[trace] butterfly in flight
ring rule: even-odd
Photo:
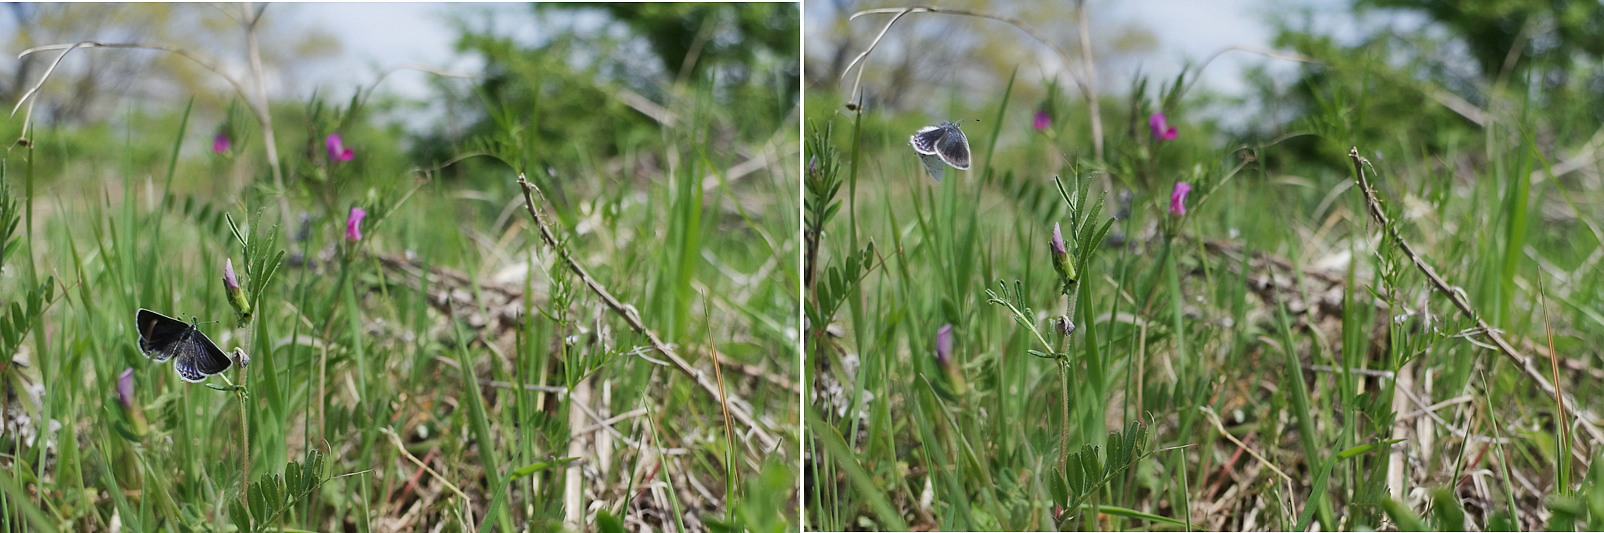
[[[231,359],[194,325],[145,309],[139,309],[136,315],[136,325],[140,336],[139,347],[143,353],[157,363],[162,363],[171,359],[175,370],[183,380],[190,382],[201,382],[210,376],[227,370],[231,364]]]
[[[957,124],[952,122],[943,122],[939,125],[923,127],[910,137],[910,144],[919,156],[927,171],[938,183],[942,180],[944,169],[942,162],[960,170],[968,170],[971,165],[970,148],[966,137]]]

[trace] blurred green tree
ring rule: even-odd
[[[532,7],[539,35],[532,43],[498,30],[496,16],[487,13],[476,20],[458,19],[458,50],[479,56],[485,62],[480,82],[470,87],[453,80],[433,80],[448,112],[448,125],[420,135],[413,144],[415,160],[443,162],[475,148],[497,153],[531,154],[540,161],[512,161],[519,166],[534,164],[564,173],[612,160],[615,156],[663,142],[662,131],[683,119],[677,113],[705,111],[687,97],[700,90],[715,108],[740,110],[744,119],[735,121],[723,136],[745,139],[767,138],[796,105],[799,92],[799,10],[796,4],[717,4],[541,4]],[[446,169],[447,175],[472,175],[484,162],[470,160]],[[524,144],[516,150],[497,150],[510,141]],[[648,155],[627,165],[652,165]],[[507,131],[518,132],[519,140],[505,139]],[[616,174],[630,175],[631,166]]]
[[[1520,73],[1538,62],[1545,70],[1544,75],[1563,76],[1577,63],[1595,62],[1604,56],[1604,2],[1571,2],[1544,0],[1510,0],[1487,2],[1444,2],[1436,0],[1362,0],[1358,6],[1390,8],[1421,13],[1448,31],[1470,51],[1484,78],[1494,78],[1509,70]]]
[[[1287,141],[1280,164],[1296,166],[1300,160],[1341,166],[1348,146],[1361,145],[1380,152],[1402,150],[1423,155],[1442,155],[1464,145],[1483,142],[1479,130],[1493,118],[1527,109],[1568,120],[1540,120],[1538,139],[1568,145],[1579,135],[1589,135],[1604,116],[1604,103],[1594,96],[1604,84],[1604,4],[1596,2],[1554,2],[1543,0],[1512,0],[1478,3],[1445,3],[1422,0],[1360,0],[1349,8],[1361,33],[1355,38],[1338,39],[1329,32],[1328,12],[1320,16],[1291,13],[1278,23],[1274,46],[1315,58],[1319,62],[1304,64],[1290,84],[1260,72],[1253,75],[1257,101],[1268,102],[1266,120],[1252,122],[1249,137],[1270,138],[1285,129],[1309,129],[1321,135]]]

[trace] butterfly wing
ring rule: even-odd
[[[210,339],[192,325],[147,309],[140,309],[136,315],[136,326],[140,335],[139,343],[141,351],[158,364],[173,358],[175,371],[185,380],[191,382],[204,381],[207,376],[219,373],[230,367],[232,361]]]
[[[922,155],[937,154],[938,145],[948,132],[941,126],[927,126],[917,131],[910,139],[910,144],[916,152]]]
[[[210,339],[197,329],[192,328],[188,337],[177,345],[174,368],[183,380],[191,382],[201,382],[211,375],[223,372],[230,367],[232,361]]]
[[[943,177],[945,168],[945,164],[939,156],[932,154],[920,154],[919,157],[925,168],[932,178],[939,183]]]
[[[948,164],[960,170],[968,170],[971,165],[971,158],[970,147],[966,136],[956,124],[944,123],[941,128],[947,131],[935,145],[935,152]]]
[[[139,309],[136,315],[136,327],[140,335],[139,346],[143,354],[159,364],[175,356],[173,349],[186,338],[191,326],[179,320],[145,309]]]

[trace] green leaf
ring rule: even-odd
[[[1438,488],[1431,491],[1432,503],[1432,515],[1435,529],[1441,531],[1464,531],[1466,514],[1460,503],[1459,498],[1450,490],[1443,488]]]
[[[1345,460],[1367,453],[1378,448],[1384,448],[1406,440],[1405,439],[1393,439],[1351,447],[1342,451],[1337,454],[1337,458]]]
[[[1093,484],[1100,480],[1104,477],[1104,471],[1099,456],[1099,448],[1095,446],[1087,446],[1083,447],[1080,457],[1082,468],[1085,474],[1085,478]]]
[[[1420,516],[1401,503],[1391,498],[1386,498],[1381,500],[1380,504],[1384,511],[1395,524],[1399,531],[1431,531],[1432,529],[1422,520]]]
[[[623,523],[621,519],[613,515],[604,509],[598,511],[596,522],[597,531],[604,533],[623,533],[626,531]]]
[[[1070,493],[1069,501],[1078,500],[1085,491],[1087,485],[1084,474],[1079,464],[1079,453],[1069,455],[1067,463],[1068,468],[1064,472],[1064,476],[1065,482]]]
[[[231,500],[229,507],[229,514],[238,531],[243,533],[252,531],[250,516],[242,504],[237,500]]]
[[[510,472],[509,480],[515,480],[552,467],[566,465],[579,459],[576,457],[568,457],[550,461],[543,461],[534,463],[521,467],[515,469]]]
[[[1048,489],[1054,503],[1060,505],[1066,505],[1071,499],[1071,495],[1070,486],[1062,470],[1055,469],[1052,475],[1049,476],[1048,483]]]
[[[1184,521],[1127,508],[1107,505],[1098,505],[1095,510],[1101,513],[1110,515],[1162,523],[1174,526],[1183,527],[1187,525]],[[1090,506],[1082,505],[1080,510],[1085,511],[1090,509]]]
[[[264,497],[264,483],[258,482],[252,484],[248,498],[250,515],[254,517],[268,517],[271,513],[269,509],[267,500]]]

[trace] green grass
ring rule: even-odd
[[[1407,116],[1372,117],[1363,97],[1333,98],[1306,113],[1288,139],[1225,142],[1210,123],[1188,121],[1183,97],[1168,84],[1158,98],[1140,81],[1133,101],[1104,100],[1109,156],[1093,159],[1081,105],[1063,106],[1049,132],[1032,130],[1033,108],[1015,102],[1009,89],[942,116],[845,111],[837,93],[808,94],[808,156],[822,161],[805,194],[805,239],[820,241],[807,298],[806,356],[814,390],[808,409],[805,528],[821,530],[1189,530],[1260,530],[1542,527],[1551,508],[1586,528],[1595,481],[1586,467],[1599,440],[1577,427],[1573,444],[1555,426],[1597,406],[1596,347],[1604,338],[1597,308],[1601,292],[1598,192],[1592,181],[1553,175],[1554,160],[1585,145],[1590,130],[1537,142],[1531,132],[1569,132],[1559,117],[1522,114],[1519,95],[1475,140],[1363,136],[1358,122],[1409,121]],[[1550,380],[1549,340],[1559,356],[1558,382],[1570,397],[1561,416],[1554,399],[1489,345],[1369,217],[1345,154],[1353,145],[1374,164],[1369,176],[1403,239]],[[973,169],[933,182],[906,140],[920,126],[971,115],[989,118],[964,125],[975,156]],[[1047,246],[1055,222],[1062,225],[1078,277],[1066,291]],[[1159,110],[1181,129],[1180,139],[1158,142],[1147,133],[1147,115]],[[953,324],[955,370],[935,362],[936,333]],[[1192,185],[1185,216],[1170,213],[1170,192],[1178,180]],[[1077,327],[1067,337],[1053,326],[1065,314]],[[1288,147],[1320,149],[1325,165]],[[1110,437],[1145,430],[1135,446]]]
[[[575,524],[794,531],[797,446],[800,424],[796,375],[798,125],[769,102],[719,106],[705,83],[677,87],[667,107],[681,119],[651,139],[630,139],[618,160],[595,158],[573,175],[549,175],[530,148],[562,140],[522,138],[517,122],[482,144],[497,148],[470,178],[415,171],[438,162],[407,161],[399,150],[371,147],[395,136],[315,105],[300,124],[284,120],[287,141],[317,143],[311,151],[280,144],[290,173],[285,214],[258,145],[237,142],[231,159],[212,155],[189,114],[127,113],[123,131],[86,145],[77,131],[47,128],[33,132],[34,148],[13,147],[0,162],[4,245],[0,337],[10,358],[0,369],[7,386],[0,494],[0,530],[231,530],[553,529]],[[762,447],[745,426],[727,428],[722,400],[670,365],[573,275],[539,239],[516,182],[523,171],[548,194],[540,202],[564,248],[695,368],[712,376],[716,353],[725,394],[743,399],[778,444]],[[192,317],[225,350],[244,347],[252,362],[221,377],[190,385],[140,354],[132,317],[141,306],[186,320]],[[254,316],[246,322],[230,309],[220,277],[227,257],[253,292]],[[332,165],[322,156],[320,136],[337,122],[358,159]],[[352,206],[367,210],[360,241],[346,240],[345,219]],[[132,368],[134,393],[128,408],[117,401],[117,377]],[[753,158],[766,162],[739,176],[729,171]],[[309,217],[305,240],[296,240],[302,211]],[[535,110],[507,110],[521,120],[536,120]],[[249,501],[240,504],[246,480],[253,481]],[[564,503],[571,488],[578,514]],[[520,169],[494,161],[529,161]],[[405,268],[386,260],[411,257]]]

